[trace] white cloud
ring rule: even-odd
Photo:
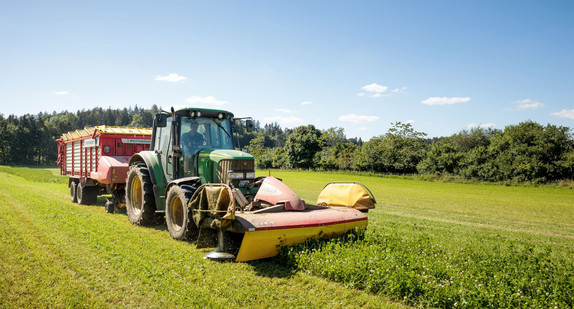
[[[384,92],[389,88],[386,86],[382,86],[375,83],[372,83],[361,88],[362,90],[373,93],[380,93]]]
[[[569,110],[564,109],[559,112],[555,112],[550,114],[550,115],[561,118],[566,118],[573,119],[574,121],[574,109],[570,110]]]
[[[365,131],[369,129],[366,127],[361,127],[356,130],[362,131]]]
[[[361,89],[369,93],[370,93],[370,95],[362,92],[357,94],[357,95],[362,97],[367,95],[370,97],[375,98],[383,96],[382,93],[386,91],[389,88],[386,86],[382,86],[375,83],[373,83],[362,87]]]
[[[544,104],[534,100],[528,99],[524,99],[526,100],[522,100],[514,101],[513,104],[516,104],[518,110],[531,109],[536,109],[544,106]]]
[[[400,88],[396,88],[391,91],[394,93],[402,93],[407,94],[408,92],[407,93],[408,88],[406,87],[402,87]]]
[[[308,101],[304,101],[299,104],[301,105],[309,105],[314,104],[312,102]]]
[[[196,96],[192,96],[185,100],[185,102],[192,104],[196,107],[219,107],[227,105],[231,104],[230,103],[226,101],[217,100],[212,96],[202,97]]]
[[[410,124],[414,123],[414,120],[409,120],[405,121],[405,124]]]
[[[57,95],[68,95],[71,93],[68,91],[54,91],[54,94]]]
[[[368,122],[372,122],[377,120],[380,118],[377,116],[371,116],[359,115],[352,114],[348,115],[344,115],[339,117],[339,121],[348,122],[349,122],[357,124]]]
[[[357,96],[362,97],[369,96],[367,97],[373,98],[386,97],[390,97],[396,94],[408,94],[407,87],[396,88],[387,93],[388,88],[387,86],[383,86],[373,83],[360,88],[368,93],[362,92],[357,93]]]
[[[431,105],[449,105],[459,103],[464,103],[470,101],[470,97],[430,97],[429,98],[421,102],[422,104]]]
[[[174,82],[178,82],[184,80],[188,79],[187,78],[176,73],[171,73],[166,76],[162,76],[160,75],[156,76],[155,80],[158,81]]]
[[[296,117],[295,117],[273,116],[275,117],[267,117],[263,120],[267,123],[271,123],[275,122],[285,127],[292,128],[298,125],[303,123],[303,119]]]
[[[295,113],[295,111],[289,109],[281,108],[275,108],[274,110],[278,112],[285,113]]]
[[[472,124],[468,124],[467,127],[468,129],[477,128],[494,128],[496,125],[492,123],[486,123],[482,124],[470,123]]]

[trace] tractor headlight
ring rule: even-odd
[[[244,173],[242,172],[229,172],[228,176],[230,177],[228,178],[234,180],[239,179],[243,179],[244,177]]]
[[[254,179],[255,177],[255,172],[248,172],[246,173],[245,174],[245,178],[248,179]]]

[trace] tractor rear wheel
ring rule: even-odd
[[[78,184],[77,187],[76,193],[77,201],[79,204],[86,205],[92,205],[96,204],[99,187],[97,186],[83,186],[82,184]]]
[[[153,191],[153,186],[150,178],[149,171],[144,162],[138,162],[138,163],[131,165],[127,175],[126,192],[126,208],[129,220],[132,224],[141,225],[150,225],[154,224],[156,219],[155,212],[156,208]]]
[[[194,235],[197,235],[197,228],[192,220],[188,215],[188,202],[193,193],[193,188],[189,186],[181,187],[183,186],[174,185],[169,190],[167,194],[166,201],[165,217],[168,230],[172,238],[179,240],[192,239]]]

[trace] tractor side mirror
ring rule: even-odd
[[[251,132],[255,129],[254,128],[253,120],[249,119],[248,118],[245,122],[245,124],[247,132]]]
[[[162,128],[167,126],[167,114],[161,113],[159,113],[155,115],[154,122],[154,126]]]

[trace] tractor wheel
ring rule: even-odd
[[[143,161],[138,163],[131,165],[127,175],[126,192],[126,208],[129,219],[132,224],[141,225],[150,225],[154,224],[156,218],[155,213],[156,207],[154,198],[153,189],[148,169]]]
[[[99,188],[98,186],[83,186],[79,183],[77,186],[76,194],[78,203],[84,205],[92,205],[96,204]]]
[[[166,201],[165,217],[168,230],[172,238],[179,240],[192,239],[197,233],[197,229],[192,219],[188,215],[188,209],[187,204],[193,193],[192,187],[188,186],[182,187],[175,185],[170,188],[167,194]]]
[[[70,184],[70,198],[72,203],[77,203],[77,190],[78,182],[74,181],[71,181]]]

